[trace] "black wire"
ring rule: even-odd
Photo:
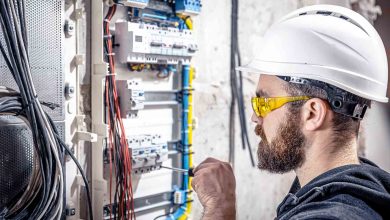
[[[168,213],[157,216],[152,220],[156,220],[160,218],[168,216],[174,214],[176,210],[174,211],[172,211]]]
[[[176,208],[174,205],[169,208],[170,209],[174,209],[174,208],[176,209],[172,211],[165,214],[160,215],[155,217],[153,220],[156,220],[162,217],[168,216],[173,214],[177,211],[178,207],[179,209],[183,204],[179,205],[176,205]],[[188,200],[184,202],[184,204],[191,203],[195,200]]]
[[[92,205],[91,201],[90,192],[88,181],[84,171],[78,161],[73,154],[66,144],[63,141],[59,135],[59,133],[54,123],[50,117],[46,114],[52,127],[57,139],[56,139],[63,148],[61,149],[61,153],[62,153],[61,157],[64,157],[63,151],[65,150],[75,163],[79,170],[82,176],[83,180],[85,184],[87,195],[88,200],[89,212],[92,213]],[[2,109],[6,109],[6,112],[11,113],[16,113],[20,111],[22,107],[20,103],[20,98],[16,99],[12,99],[13,103],[3,104],[7,102],[4,101],[0,103],[1,110]],[[91,214],[91,218],[92,220],[92,216]]]
[[[241,65],[241,58],[239,50],[238,35],[238,0],[232,0],[231,25],[231,38],[230,73],[231,99],[229,119],[229,161],[234,164],[235,137],[235,112],[237,108],[238,117],[240,125],[241,144],[244,151],[248,146],[249,155],[253,168],[255,165],[247,130],[244,98],[243,89],[243,80],[241,72],[236,71],[237,66]]]

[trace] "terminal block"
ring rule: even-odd
[[[142,81],[139,79],[134,79],[132,80],[117,80],[117,87],[119,95],[120,103],[121,114],[122,118],[125,118],[136,117],[139,110],[141,110],[144,108],[145,94],[145,93],[142,87]]]
[[[163,141],[160,135],[154,134],[156,135],[149,135],[129,136],[127,140],[128,140],[128,144],[131,149],[132,155],[132,165],[133,173],[138,174],[146,173],[160,168],[162,162],[168,160],[168,148],[167,141]]]
[[[194,39],[193,32],[190,30],[180,30],[176,28],[166,27],[162,27],[152,24],[139,23],[122,21],[116,23],[116,41],[119,45],[118,50],[118,58],[121,63],[129,63],[172,64],[177,64],[180,62],[184,64],[189,63],[191,58],[198,49],[198,47]]]
[[[193,15],[197,15],[200,13],[202,5],[200,0],[176,0],[175,3],[176,12],[179,13],[192,16]]]

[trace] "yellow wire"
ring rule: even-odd
[[[192,147],[193,139],[193,108],[192,85],[194,73],[194,68],[190,66],[189,79],[189,91],[190,93],[189,98],[189,102],[188,125],[188,136],[189,152],[188,150],[189,156],[189,168],[193,167]],[[178,17],[185,21],[186,25],[190,31],[193,29],[193,24],[191,18],[187,16],[178,13]],[[188,219],[192,209],[192,204],[193,203],[189,202],[186,205],[186,210],[183,215],[179,217],[179,220],[184,220]],[[192,179],[192,177],[189,177],[188,190],[192,191],[193,190],[191,185]],[[191,200],[192,196],[188,192],[186,200]]]
[[[188,124],[188,136],[189,152],[188,150],[189,156],[189,167],[193,167],[192,145],[193,141],[193,101],[192,90],[193,86],[192,85],[194,73],[194,68],[190,66],[189,79],[189,89],[190,93],[189,98],[189,103]],[[185,213],[181,216],[180,215],[179,220],[186,220],[191,212],[192,207],[192,203],[189,201],[186,205],[186,209]],[[189,181],[188,190],[192,190],[191,181],[192,183],[192,177],[189,177]],[[187,199],[185,200],[191,200],[192,196],[188,193],[187,194]]]
[[[178,17],[185,21],[186,24],[189,30],[192,30],[193,28],[193,24],[191,18],[185,15],[179,14],[177,14]]]

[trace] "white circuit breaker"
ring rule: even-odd
[[[150,0],[120,0],[119,3],[125,6],[132,7],[140,8],[144,8],[148,5],[149,1]]]
[[[133,173],[138,174],[146,173],[159,168],[163,161],[166,161],[168,158],[168,150],[167,141],[162,141],[161,135],[155,134],[153,135],[148,135],[130,136],[127,138],[129,147],[131,148],[132,154],[132,165]]]
[[[124,21],[120,21],[115,24],[116,30],[116,43],[119,45],[118,54],[119,61],[123,63],[156,63],[177,64],[180,62],[187,63],[190,61],[190,57],[194,55],[198,48],[193,36],[193,32],[190,30],[180,30],[176,28],[159,27],[153,24],[135,23]]]
[[[142,81],[139,79],[134,79],[130,80],[117,80],[117,87],[119,95],[120,103],[121,115],[123,118],[127,118],[136,117],[138,111],[144,108],[145,94],[144,90],[142,86]]]

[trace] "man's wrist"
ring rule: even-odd
[[[236,209],[235,204],[231,204],[227,205],[225,203],[224,207],[206,208],[205,208],[202,220],[212,220],[210,219],[217,220],[235,220],[236,218]]]

